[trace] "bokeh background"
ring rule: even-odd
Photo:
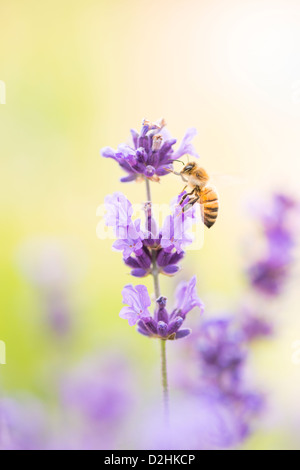
[[[133,366],[140,389],[159,388],[158,346],[139,335],[118,317],[122,287],[131,280],[119,254],[111,251],[111,240],[98,240],[96,210],[107,194],[122,190],[133,203],[145,200],[145,186],[137,184],[120,185],[122,172],[114,162],[101,158],[98,150],[107,145],[114,147],[128,140],[130,127],[139,129],[143,117],[154,120],[162,116],[166,119],[170,133],[180,140],[189,126],[198,129],[195,144],[204,167],[216,177],[222,205],[218,222],[206,236],[202,250],[188,253],[180,276],[187,279],[197,273],[199,295],[206,304],[207,314],[221,309],[230,310],[240,298],[245,281],[241,273],[257,240],[257,227],[253,223],[250,207],[254,198],[263,205],[269,194],[278,188],[299,199],[300,141],[300,6],[297,0],[213,1],[76,0],[70,1],[0,0],[0,79],[6,83],[6,104],[0,105],[1,199],[0,289],[1,293],[0,338],[7,346],[7,365],[0,365],[0,378],[4,394],[33,394],[49,404],[54,400],[51,388],[55,377],[96,351],[103,358],[117,353]],[[293,344],[300,339],[298,268],[295,264],[293,278],[286,294],[274,308],[277,333],[274,339],[262,343],[253,352],[256,381],[271,397],[272,418],[267,416],[250,439],[243,444],[247,448],[299,448],[300,432],[299,394],[300,390],[300,366],[292,362]],[[172,175],[152,187],[154,201],[168,203],[181,189],[181,183]],[[163,293],[172,297],[175,280],[167,278],[162,280]],[[65,334],[55,335],[51,322],[57,322]],[[49,319],[49,305],[53,305],[58,317]],[[173,342],[168,351],[171,363],[175,346]],[[153,291],[151,280],[145,280],[149,290]]]

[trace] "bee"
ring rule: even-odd
[[[187,204],[182,207],[183,213],[190,208],[196,203],[200,203],[201,207],[202,218],[205,225],[209,228],[213,226],[218,216],[219,204],[219,200],[218,195],[214,187],[208,184],[209,177],[206,171],[202,168],[198,166],[196,162],[191,162],[184,166],[184,167],[180,173],[174,173],[181,177],[187,184],[184,188],[183,192],[189,185],[192,189],[192,191],[185,194],[180,201],[181,206],[188,196],[189,200]]]

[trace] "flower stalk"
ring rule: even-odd
[[[165,421],[168,425],[169,419],[169,395],[168,380],[167,367],[167,363],[166,340],[160,339],[161,345],[161,369],[162,379],[163,397],[164,411]]]
[[[160,339],[161,347],[161,373],[163,394],[163,398],[164,416],[167,424],[169,420],[169,392],[168,383],[167,364],[166,339]],[[157,254],[156,250],[152,249],[152,273],[154,284],[155,297],[157,301],[161,296],[160,292],[159,273],[157,264],[156,260]],[[147,201],[150,206],[150,213],[151,211],[152,199],[151,194],[150,181],[146,177],[146,183]]]

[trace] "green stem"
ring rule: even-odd
[[[161,342],[161,370],[162,378],[163,396],[164,410],[165,420],[168,425],[169,419],[169,394],[168,383],[167,366],[167,362],[166,345],[167,341],[162,339]]]
[[[160,291],[159,277],[159,273],[156,260],[157,255],[156,250],[152,250],[152,274],[154,283],[155,295],[156,301],[161,296]]]
[[[150,182],[148,178],[145,179],[146,184],[147,198],[147,202],[152,203],[151,196]]]
[[[166,344],[166,340],[161,339],[161,371],[162,377],[163,397],[164,413],[166,422],[168,423],[169,417],[169,393],[168,384],[167,365]],[[156,260],[157,254],[156,250],[152,249],[152,274],[154,283],[155,297],[157,299],[161,296],[160,292],[159,273]],[[152,204],[150,184],[149,180],[146,177],[146,182],[147,198],[149,203]]]

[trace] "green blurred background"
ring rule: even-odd
[[[111,252],[111,240],[101,241],[96,237],[96,210],[107,194],[122,190],[133,203],[145,200],[145,188],[138,184],[120,185],[122,172],[113,161],[100,158],[99,149],[107,145],[114,147],[128,140],[130,127],[139,128],[143,117],[153,120],[165,116],[170,133],[180,140],[189,126],[199,130],[194,144],[208,173],[221,175],[218,187],[221,199],[220,217],[214,229],[205,235],[205,243],[202,251],[190,252],[183,264],[182,279],[197,273],[199,293],[210,312],[234,306],[243,292],[244,281],[241,273],[258,234],[249,216],[248,204],[255,196],[263,202],[272,189],[286,190],[299,197],[300,53],[300,4],[295,0],[273,1],[204,0],[126,1],[76,0],[70,1],[0,0],[0,79],[6,83],[6,104],[0,105],[1,199],[0,289],[1,293],[0,338],[7,346],[7,365],[0,367],[1,379],[6,390],[24,389],[43,395],[49,367],[60,361],[74,362],[83,355],[99,347],[104,354],[111,348],[118,350],[140,367],[141,383],[147,376],[147,369],[156,367],[158,352],[155,342],[146,341],[118,317],[122,287],[131,280],[119,254]],[[279,417],[248,444],[252,448],[290,447],[299,441],[300,416],[294,416],[298,406],[300,366],[292,363],[293,341],[300,340],[299,299],[295,266],[295,278],[282,305],[273,306],[279,332],[276,338],[257,349],[254,356],[258,380],[270,393]],[[60,275],[73,317],[75,336],[70,340],[51,342],[46,328],[39,282],[34,282],[31,271],[37,269],[39,256],[48,246],[61,261],[61,272],[54,274],[56,283]],[[183,188],[173,174],[152,187],[154,201],[167,203]],[[166,278],[162,280],[163,292],[171,297],[175,281]],[[153,290],[151,280],[145,280],[149,290]]]

